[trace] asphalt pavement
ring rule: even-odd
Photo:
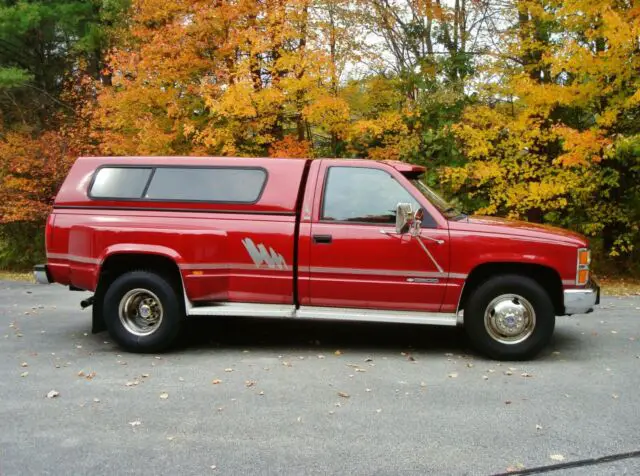
[[[501,363],[482,358],[468,348],[461,330],[410,325],[323,323],[277,320],[214,318],[190,321],[178,348],[161,355],[128,354],[117,347],[106,333],[90,334],[90,309],[80,310],[79,301],[90,294],[71,291],[59,286],[0,281],[0,475],[146,474],[151,475],[399,475],[532,474],[640,474],[640,297],[605,297],[598,311],[588,315],[558,318],[553,343],[536,361]]]

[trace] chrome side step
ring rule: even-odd
[[[297,310],[296,317],[306,319],[372,322],[382,322],[415,324],[434,325],[455,326],[457,322],[455,313],[441,313],[406,311],[380,310],[364,309],[319,307],[305,306]]]
[[[267,304],[245,303],[226,302],[208,306],[187,308],[187,315],[192,316],[222,316],[245,317],[259,317],[288,318],[295,317],[295,307],[291,305]]]
[[[187,307],[188,316],[223,316],[244,317],[293,318],[313,320],[323,320],[369,322],[380,322],[452,326],[457,326],[457,318],[455,313],[446,313],[403,311],[324,307],[303,306],[298,309],[290,305],[245,303],[221,303],[213,305],[200,307]]]

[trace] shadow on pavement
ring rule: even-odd
[[[197,350],[238,348],[244,350],[275,349],[282,353],[286,352],[315,349],[327,351],[342,350],[417,352],[424,354],[437,354],[452,353],[458,355],[466,355],[483,360],[490,360],[479,354],[471,347],[462,328],[384,323],[360,323],[274,319],[226,318],[193,318],[188,320],[182,337],[174,352]],[[582,360],[586,354],[582,352],[588,344],[579,332],[556,328],[550,344],[534,360],[558,359],[554,352],[561,352],[563,360],[576,360],[580,355]]]
[[[176,350],[191,350],[223,347],[227,348],[260,349],[306,350],[315,349],[378,349],[404,351],[412,349],[421,352],[470,354],[471,350],[467,344],[466,337],[462,329],[446,327],[399,324],[292,321],[279,319],[224,318],[189,319],[180,346]]]

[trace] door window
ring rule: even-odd
[[[396,207],[399,202],[411,203],[414,211],[420,206],[410,193],[386,171],[372,168],[332,166],[328,168],[321,213],[321,220],[360,223],[389,224],[395,224],[396,216]]]

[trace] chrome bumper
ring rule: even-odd
[[[600,304],[600,286],[593,278],[590,283],[584,289],[578,289],[564,290],[564,299],[565,315],[580,314],[588,313],[593,311],[595,305]]]
[[[42,264],[43,265],[38,265],[34,266],[33,272],[35,280],[39,284],[49,284],[52,282],[47,269],[47,266]]]

